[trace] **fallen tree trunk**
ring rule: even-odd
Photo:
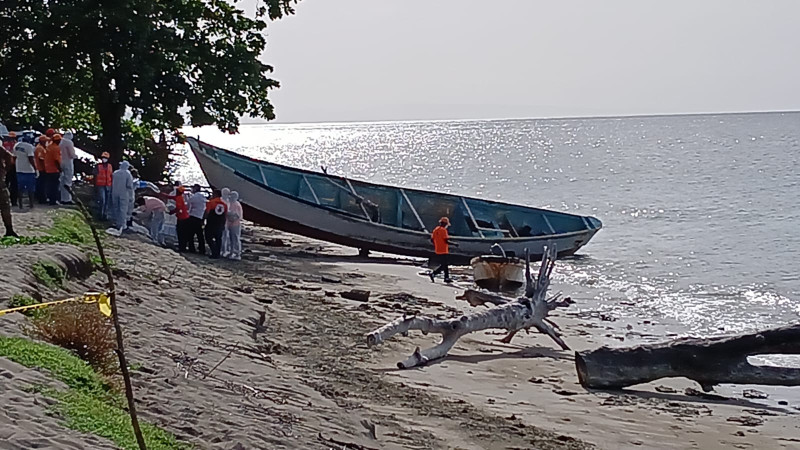
[[[592,351],[576,352],[575,361],[580,383],[586,388],[616,389],[669,377],[684,377],[696,381],[707,393],[717,384],[753,384],[795,386],[800,385],[800,369],[752,365],[747,360],[748,356],[771,354],[800,354],[800,324],[744,335],[720,337],[707,339],[685,338],[664,343],[624,348],[603,347]]]
[[[414,353],[406,360],[398,363],[399,368],[408,368],[423,365],[430,361],[444,357],[454,345],[460,337],[466,334],[492,328],[506,329],[513,333],[523,329],[535,328],[539,331],[548,335],[564,350],[569,349],[554,326],[545,319],[549,311],[564,304],[553,300],[548,302],[546,295],[551,273],[555,264],[556,248],[547,248],[543,256],[538,276],[535,282],[530,273],[530,261],[526,254],[526,296],[514,300],[510,300],[484,293],[469,296],[470,290],[465,293],[470,303],[479,304],[491,303],[497,306],[481,312],[452,319],[443,320],[427,317],[403,316],[366,335],[368,346],[374,346],[399,333],[406,334],[411,330],[420,330],[424,334],[433,333],[442,334],[442,341],[434,347],[422,351],[418,346]]]

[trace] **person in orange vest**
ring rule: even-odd
[[[112,175],[114,170],[112,165],[109,161],[110,155],[108,152],[102,152],[100,161],[96,166],[93,173],[98,207],[98,215],[100,220],[104,221],[108,221],[108,211],[111,200]]]
[[[449,234],[447,229],[450,225],[448,217],[442,217],[439,222],[439,226],[434,229],[432,233],[431,240],[434,245],[435,256],[435,261],[439,266],[429,274],[431,281],[435,282],[435,276],[443,272],[444,274],[444,281],[448,283],[452,282],[449,272],[449,245],[457,247],[457,245],[449,241]]]
[[[35,149],[34,158],[35,167],[37,172],[35,191],[36,198],[39,204],[44,204],[47,202],[46,195],[46,180],[44,163],[46,151],[46,147],[48,143],[48,139],[45,135],[39,136],[39,142]]]
[[[45,165],[46,187],[47,198],[50,205],[58,205],[60,198],[60,183],[59,183],[61,168],[61,154],[60,147],[61,135],[56,133],[51,137],[51,143],[47,146],[44,161]]]

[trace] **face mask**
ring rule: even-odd
[[[108,161],[108,158],[102,158],[102,162],[105,163],[109,162]]]

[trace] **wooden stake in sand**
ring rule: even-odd
[[[399,368],[409,368],[426,364],[430,361],[444,357],[454,345],[459,338],[469,333],[494,328],[506,329],[511,333],[504,339],[509,342],[517,331],[532,327],[549,336],[564,350],[570,349],[561,338],[556,326],[545,318],[550,310],[570,304],[557,301],[557,296],[547,299],[546,295],[556,258],[556,250],[554,246],[545,248],[538,276],[534,281],[530,271],[530,259],[526,250],[526,296],[513,300],[475,291],[467,291],[463,297],[474,306],[489,303],[498,305],[485,311],[448,320],[441,320],[427,317],[403,316],[366,335],[367,345],[372,346],[377,345],[398,333],[407,334],[409,330],[420,330],[424,335],[433,332],[442,335],[442,342],[434,347],[420,351],[419,346],[407,360],[398,363]]]
[[[116,299],[116,291],[115,284],[112,272],[105,255],[104,250],[97,231],[92,222],[90,214],[79,198],[75,194],[69,186],[64,185],[64,187],[72,196],[83,216],[92,233],[108,282],[108,290],[110,298],[110,303],[112,311],[112,318],[116,334],[117,346],[117,353],[124,382],[129,412],[134,433],[140,450],[146,450],[146,445],[141,431],[136,412],[132,384],[124,351],[123,335],[118,316],[118,311]]]

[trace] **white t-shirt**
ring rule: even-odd
[[[204,215],[207,201],[206,197],[202,193],[198,192],[191,195],[188,202],[189,213],[191,217],[199,218],[202,219]]]
[[[35,149],[33,145],[25,142],[19,142],[13,148],[16,159],[16,173],[35,173],[36,171],[33,165],[32,166],[28,157],[34,157]]]

